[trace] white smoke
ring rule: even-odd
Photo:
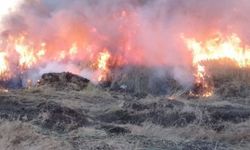
[[[22,4],[23,0],[11,0],[7,1],[0,1],[0,21],[2,21],[6,15],[7,15],[17,10],[18,9],[18,5],[19,6]],[[0,25],[0,32],[1,32],[3,28],[1,23]]]

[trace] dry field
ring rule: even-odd
[[[2,91],[0,95],[0,148],[6,150],[42,150],[46,149],[53,150],[141,150],[231,150],[250,149],[250,103],[249,84],[244,80],[248,78],[249,73],[241,74],[243,73],[225,71],[228,76],[220,70],[213,74],[214,81],[220,81],[221,83],[215,84],[216,91],[213,97],[205,98],[194,98],[186,97],[181,90],[178,93],[178,88],[172,88],[176,91],[166,95],[141,94],[118,90],[112,90],[91,84],[87,81],[70,75],[52,74],[41,81],[40,85],[25,89]],[[240,75],[237,81],[235,76]]]

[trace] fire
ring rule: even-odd
[[[78,41],[74,41],[58,46],[52,45],[55,43],[38,42],[36,41],[32,42],[25,34],[17,37],[11,36],[5,41],[1,41],[0,46],[1,49],[0,54],[0,77],[2,80],[11,78],[11,75],[17,70],[22,73],[29,69],[32,69],[39,65],[53,61],[63,62],[73,62],[80,67],[87,67],[93,69],[98,72],[95,81],[103,82],[107,80],[110,73],[111,67],[117,67],[125,65],[129,63],[141,64],[140,61],[143,57],[143,51],[138,50],[137,45],[132,44],[131,35],[130,34],[122,39],[119,47],[123,53],[113,53],[100,44],[96,43],[89,43],[85,42],[80,46]],[[241,68],[250,67],[250,47],[246,45],[243,45],[241,40],[237,34],[232,34],[228,36],[224,36],[219,33],[216,37],[208,38],[203,41],[198,40],[194,38],[186,38],[182,37],[184,40],[188,49],[192,52],[192,64],[194,69],[195,85],[196,91],[192,91],[190,95],[208,97],[213,95],[214,88],[210,82],[208,81],[210,77],[206,67],[203,62],[217,60],[229,59],[233,61]],[[15,61],[9,59],[12,55],[14,60]],[[10,70],[13,68],[18,68],[14,71]],[[130,55],[133,51],[136,55]]]
[[[71,47],[67,50],[63,50],[59,51],[59,57],[54,60],[60,61],[66,59],[67,57],[71,58],[72,56],[72,58],[76,55],[78,54],[78,47],[76,43],[73,43]]]
[[[215,38],[208,39],[202,42],[193,38],[184,38],[188,48],[192,51],[193,57],[193,65],[196,70],[194,75],[196,80],[196,84],[202,85],[205,90],[202,94],[202,96],[208,97],[212,95],[213,95],[213,87],[211,87],[206,79],[207,78],[209,78],[209,76],[205,65],[203,65],[203,62],[208,61],[218,60],[229,59],[233,61],[238,67],[242,68],[249,67],[250,65],[250,47],[246,45],[244,47],[241,40],[238,36],[238,35],[234,33],[228,36],[223,36],[222,34],[218,34]]]
[[[42,58],[44,55],[45,57],[46,51],[46,43],[41,43],[41,49],[36,53],[37,57]]]
[[[111,56],[109,52],[105,49],[104,50],[104,51],[99,54],[98,65],[98,70],[100,70],[101,74],[98,78],[99,83],[101,81],[103,81],[107,79],[107,76],[109,72],[108,61],[110,60]]]
[[[177,66],[186,67],[192,66],[194,70],[195,86],[200,92],[193,92],[192,95],[200,94],[206,97],[213,95],[213,86],[208,82],[210,75],[204,63],[206,61],[229,59],[233,61],[241,68],[250,67],[250,47],[242,44],[242,40],[234,33],[227,35],[220,33],[213,37],[208,37],[203,39],[189,38],[183,37],[186,45],[189,50],[180,48],[178,50],[179,41],[178,36],[182,29],[181,27],[171,32],[172,28],[166,30],[165,23],[154,23],[157,21],[152,21],[150,17],[145,17],[139,11],[124,7],[119,7],[101,17],[99,13],[93,13],[90,17],[88,11],[74,14],[73,11],[62,11],[43,17],[50,17],[45,19],[35,19],[37,16],[32,13],[27,16],[19,16],[25,18],[24,23],[25,27],[15,28],[16,24],[10,22],[11,26],[5,29],[0,38],[0,79],[7,79],[16,74],[25,74],[29,69],[33,70],[27,73],[28,74],[34,70],[39,70],[38,73],[51,69],[50,64],[55,62],[61,65],[56,69],[64,71],[70,71],[78,73],[86,72],[91,75],[91,80],[102,82],[107,80],[111,70],[124,66],[163,67],[173,67]],[[9,21],[16,20],[10,16],[10,19],[6,19],[6,27]],[[40,31],[44,21],[44,30],[49,31],[44,33]],[[22,14],[22,12],[17,11],[16,14]],[[192,61],[190,61],[191,55],[192,52]],[[178,61],[179,57],[183,61]],[[168,43],[173,42],[173,44]]]
[[[242,46],[242,42],[241,39],[236,35],[238,34],[233,34],[227,37],[223,37],[220,33],[218,36],[212,39],[208,39],[207,41],[203,42],[199,42],[198,40],[194,39],[186,39],[186,41],[188,48],[192,50],[194,58],[193,57],[193,62],[196,64],[203,61],[212,60],[217,60],[227,58],[232,60],[235,61],[238,66],[242,68],[242,67],[246,67],[250,65],[250,47],[246,46]]]
[[[78,50],[77,44],[75,43],[73,43],[72,46],[69,51],[69,54],[73,56],[73,55],[77,54]]]
[[[16,39],[14,39],[14,48],[16,52],[19,56],[19,66],[24,69],[29,69],[33,67],[37,62],[38,64],[39,59],[41,59],[45,56],[46,52],[46,43],[42,42],[41,44],[38,44],[39,49],[38,47],[37,49],[36,45],[32,42],[28,41],[25,36],[21,36]],[[8,42],[12,42],[10,39]]]
[[[107,49],[99,50],[103,48],[101,48],[90,44],[85,47],[79,47],[76,41],[71,43],[73,44],[69,44],[69,47],[61,50],[48,49],[49,45],[45,42],[33,42],[28,39],[25,35],[21,35],[16,37],[11,36],[5,41],[1,41],[0,46],[4,51],[0,51],[0,76],[1,80],[7,80],[11,78],[11,73],[18,71],[19,73],[23,73],[28,70],[35,68],[40,65],[44,62],[47,63],[52,61],[63,62],[67,63],[68,61],[72,61],[79,62],[79,68],[81,63],[85,63],[84,67],[88,67],[97,70],[98,74],[95,80],[101,81],[105,81],[110,70],[108,62],[111,58],[111,53]],[[86,60],[82,59],[85,58],[81,56],[78,58],[80,51],[82,55],[86,55]],[[15,70],[10,70],[12,65]],[[13,56],[13,59],[9,59],[9,56]],[[56,53],[50,54],[49,52],[52,51]]]
[[[9,70],[9,68],[8,63],[6,58],[7,54],[4,52],[0,52],[0,79],[3,79],[8,78]]]
[[[112,67],[119,67],[129,63],[142,65],[143,55],[140,48],[133,39],[136,36],[139,25],[137,21],[137,17],[135,12],[132,12],[126,9],[122,9],[117,12],[109,14],[110,17],[104,18],[104,21],[114,22],[118,26],[113,29],[117,31],[117,40],[114,43],[113,35],[112,36],[101,30],[99,26],[86,21],[86,25],[81,22],[69,20],[64,23],[60,24],[53,35],[47,34],[49,35],[32,33],[32,31],[24,29],[16,32],[8,32],[7,30],[1,35],[0,48],[2,51],[0,55],[0,78],[10,79],[16,75],[24,74],[30,70],[36,70],[43,69],[50,65],[50,63],[58,63],[63,65],[58,70],[75,72],[80,74],[86,70],[92,71],[89,78],[94,81],[102,82],[108,79],[108,76]],[[115,49],[120,52],[112,53],[105,47]],[[7,73],[11,73],[11,75],[6,76]],[[111,43],[117,44],[113,46]],[[58,18],[58,21],[63,21]]]
[[[16,45],[16,50],[19,55],[20,55],[19,64],[21,66],[30,68],[36,61],[36,57],[34,55],[32,51],[29,51],[29,47],[27,47],[23,45]]]

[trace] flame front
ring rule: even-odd
[[[47,3],[39,3],[37,6],[32,3],[26,3],[18,10],[10,16],[6,16],[0,36],[0,80],[7,80],[19,75],[24,76],[29,73],[32,76],[40,76],[40,73],[55,71],[66,71],[85,76],[91,80],[101,82],[108,80],[112,69],[122,70],[124,66],[139,66],[151,68],[166,68],[166,71],[173,71],[174,78],[183,85],[190,84],[192,80],[191,74],[193,74],[195,81],[195,87],[203,90],[191,94],[200,94],[206,97],[213,95],[213,85],[209,83],[210,74],[204,62],[216,60],[223,61],[224,58],[232,60],[240,68],[250,67],[250,47],[242,44],[244,43],[237,34],[233,33],[228,35],[222,32],[212,37],[206,36],[201,39],[181,37],[185,40],[179,38],[180,33],[195,34],[199,32],[195,30],[188,30],[181,25],[179,21],[175,24],[166,27],[165,20],[166,17],[159,17],[158,10],[151,8],[157,12],[150,15],[133,7],[118,7],[114,9],[94,9],[89,14],[89,9],[75,8],[76,5],[69,7],[63,11],[57,9],[46,12]],[[95,7],[100,5],[90,5],[89,8]],[[20,13],[20,18],[15,16]],[[190,72],[191,65],[194,69]],[[25,10],[28,8],[33,10],[31,11]],[[184,76],[191,80],[185,80]],[[184,43],[186,47],[180,46]],[[40,8],[43,4],[45,7]],[[16,2],[22,0],[15,0]],[[36,75],[32,74],[34,71]]]
[[[245,68],[250,66],[250,47],[246,45],[242,47],[242,42],[238,35],[234,33],[228,36],[223,36],[220,32],[216,37],[212,38],[208,38],[207,40],[203,41],[196,40],[195,38],[184,38],[185,41],[189,50],[191,50],[193,55],[193,65],[196,71],[195,71],[194,75],[196,80],[196,84],[202,85],[205,90],[202,94],[202,96],[208,97],[212,95],[213,95],[213,88],[208,82],[205,78],[209,78],[209,74],[206,69],[206,66],[202,64],[205,62],[217,60],[222,61],[225,59],[229,59],[235,63],[239,68]]]
[[[104,49],[99,51],[99,48],[92,45],[88,45],[85,47],[80,49],[84,49],[85,54],[81,54],[84,56],[79,56],[80,52],[78,47],[77,42],[73,42],[69,48],[60,50],[56,50],[54,54],[50,54],[51,49],[48,48],[48,44],[44,42],[38,42],[38,43],[30,41],[25,35],[15,37],[11,36],[5,41],[1,41],[0,46],[5,51],[0,51],[0,80],[7,80],[11,78],[14,74],[14,70],[10,70],[12,65],[18,72],[18,73],[22,73],[30,69],[35,68],[40,65],[44,62],[46,63],[54,61],[58,62],[79,61],[90,65],[85,66],[93,69],[97,71],[98,77],[95,78],[100,82],[106,80],[109,72],[109,67],[108,62],[111,58],[111,54],[108,49]],[[86,60],[82,60],[83,57],[86,56]],[[95,51],[93,51],[93,47],[95,47]],[[80,59],[76,57],[82,58]],[[90,67],[95,66],[97,67]]]
[[[50,47],[54,48],[54,47],[45,42],[31,42],[24,34],[15,38],[11,36],[5,41],[1,41],[1,48],[5,50],[0,51],[0,78],[5,80],[11,78],[13,73],[11,66],[15,66],[19,72],[25,72],[26,70],[34,68],[39,65],[53,61],[63,62],[79,60],[80,61],[86,61],[85,64],[89,64],[87,67],[97,70],[98,74],[96,80],[100,82],[107,80],[110,73],[110,67],[115,59],[115,66],[121,66],[127,63],[126,59],[133,59],[134,62],[140,62],[143,54],[142,51],[134,51],[139,54],[137,58],[131,55],[126,56],[111,53],[107,48],[103,48],[96,43],[92,43],[90,44],[86,43],[83,45],[79,46],[78,42],[72,42],[69,47],[61,50],[53,51],[56,52],[52,54],[48,53],[51,51]],[[209,77],[209,73],[203,62],[217,60],[230,59],[240,68],[250,67],[250,47],[246,45],[244,47],[241,40],[235,33],[228,36],[223,36],[219,33],[216,37],[208,38],[204,41],[200,41],[194,38],[184,38],[187,47],[192,53],[192,63],[194,68],[195,85],[202,89],[201,96],[208,97],[213,95],[213,87],[207,80]],[[132,51],[132,49],[127,47],[132,47],[133,43],[129,44],[125,43],[124,49],[123,53]],[[192,95],[196,95],[198,93],[191,93]],[[13,58],[16,61],[13,65]],[[79,55],[83,55],[78,59]],[[124,46],[124,43],[120,44]]]
[[[246,67],[250,65],[250,47],[246,46],[242,46],[242,42],[240,38],[236,35],[238,34],[233,34],[227,37],[224,37],[220,34],[216,37],[208,40],[204,42],[199,42],[198,40],[194,39],[186,39],[187,44],[188,48],[192,50],[193,52],[193,60],[194,64],[196,64],[203,61],[216,60],[227,58],[232,60],[236,62],[236,64],[240,67]]]
[[[50,64],[52,61],[67,66],[61,71],[69,71],[80,74],[83,69],[92,71],[90,79],[94,81],[102,82],[108,79],[108,75],[110,72],[111,67],[125,65],[128,61],[135,63],[142,59],[138,56],[131,55],[131,53],[140,53],[139,50],[132,49],[136,46],[132,39],[135,31],[130,31],[126,25],[131,24],[130,17],[133,17],[132,14],[122,9],[121,13],[116,14],[111,14],[111,21],[119,22],[119,26],[117,29],[120,35],[116,42],[117,42],[116,49],[121,53],[111,53],[108,47],[114,48],[114,46],[110,44],[113,39],[113,37],[99,32],[97,28],[89,25],[88,27],[76,24],[71,24],[64,29],[64,24],[60,25],[63,30],[59,30],[59,36],[51,39],[49,35],[41,38],[36,34],[31,34],[25,31],[21,31],[17,33],[8,33],[1,38],[0,47],[2,51],[0,54],[0,64],[1,62],[0,75],[1,78],[10,79],[16,74],[22,74],[31,69],[38,69]],[[114,64],[109,64],[110,61]]]

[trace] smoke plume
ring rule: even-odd
[[[241,37],[248,42],[248,27],[250,19],[249,15],[250,11],[250,2],[246,0],[186,0],[86,0],[27,0],[22,3],[18,9],[6,15],[2,21],[1,34],[2,41],[12,37],[24,35],[27,40],[35,45],[40,45],[37,43],[46,43],[46,47],[47,51],[42,59],[33,68],[28,71],[29,76],[37,79],[42,73],[51,72],[69,71],[93,79],[97,76],[98,72],[89,67],[89,63],[94,61],[101,51],[108,50],[112,58],[111,66],[135,65],[153,68],[162,68],[155,70],[156,74],[161,74],[165,69],[170,71],[174,78],[185,86],[189,86],[193,83],[192,58],[192,52],[187,49],[181,37],[184,36],[196,37],[201,39],[208,35],[212,35],[219,31],[225,33],[230,33],[235,32]],[[76,44],[77,50],[76,55],[71,55],[66,51],[71,49]],[[16,63],[14,58],[12,62],[12,69]],[[61,56],[64,58],[59,60],[54,58],[58,58]],[[5,44],[3,50],[9,46]],[[7,59],[11,59],[9,55]],[[62,52],[65,52],[64,56]]]

